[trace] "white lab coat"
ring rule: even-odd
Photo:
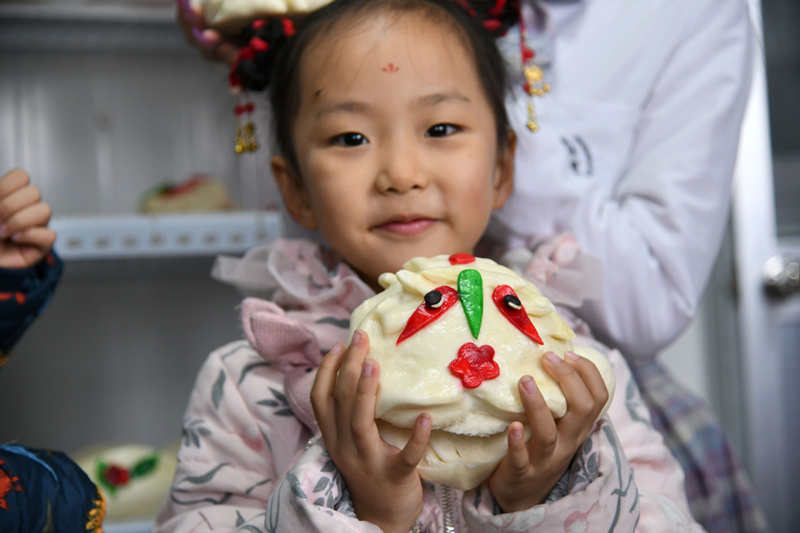
[[[527,24],[538,59],[551,60],[544,70],[553,92],[535,100],[540,130],[533,134],[526,129],[527,101],[518,79],[508,105],[512,124],[518,135],[515,190],[506,206],[498,214],[492,233],[507,236],[514,247],[564,231],[573,231],[584,251],[601,259],[603,266],[603,300],[585,303],[579,311],[597,334],[629,355],[632,364],[648,360],[682,331],[694,314],[718,250],[726,223],[740,126],[750,82],[750,64],[755,40],[745,0],[583,0],[539,3],[548,15],[545,28],[536,30],[534,10],[526,11]],[[518,60],[518,35],[514,29],[500,42],[506,56]]]

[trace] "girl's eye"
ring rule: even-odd
[[[451,135],[460,130],[457,126],[450,124],[436,124],[428,129],[425,136],[432,137],[443,137]]]
[[[348,132],[336,136],[331,139],[331,143],[345,146],[352,147],[359,146],[367,143],[366,137],[362,134],[354,132]]]

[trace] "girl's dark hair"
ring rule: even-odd
[[[322,8],[313,12],[296,24],[296,34],[287,41],[276,54],[270,77],[270,98],[275,136],[281,154],[286,157],[295,172],[299,172],[296,155],[293,144],[292,124],[300,105],[300,85],[299,66],[305,51],[315,42],[318,37],[327,33],[343,20],[362,20],[364,16],[383,11],[402,13],[423,12],[429,20],[441,21],[450,25],[458,34],[471,54],[482,86],[495,118],[498,146],[503,147],[507,145],[510,125],[505,106],[505,99],[508,89],[508,77],[505,64],[492,35],[472,9],[465,9],[458,0],[335,0]]]

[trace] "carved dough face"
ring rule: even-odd
[[[463,489],[473,488],[489,475],[506,451],[506,431],[511,420],[523,420],[525,414],[517,391],[520,377],[527,374],[534,378],[554,416],[560,418],[566,411],[566,401],[558,385],[541,367],[541,357],[550,350],[561,356],[572,349],[573,332],[557,314],[553,305],[535,286],[514,272],[488,259],[478,258],[466,263],[452,264],[446,254],[436,257],[411,259],[398,273],[382,275],[379,281],[385,290],[362,303],[351,315],[351,332],[361,328],[370,338],[370,354],[380,365],[381,382],[376,412],[382,436],[391,444],[403,447],[418,415],[424,412],[431,416],[433,432],[427,455],[420,467],[423,478]],[[600,370],[612,395],[613,377],[610,366],[603,356],[595,352],[591,357]],[[426,294],[436,291],[456,295],[457,302],[438,302],[444,312],[426,303]],[[479,328],[470,327],[467,299],[473,304],[482,303]],[[436,315],[409,336],[406,332],[419,324],[425,312]],[[541,343],[521,325],[529,320]],[[480,286],[479,295],[474,293],[475,279]],[[472,285],[464,286],[463,278],[471,278]],[[435,294],[427,300],[437,301]]]

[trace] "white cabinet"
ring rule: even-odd
[[[69,453],[93,444],[136,443],[167,447],[180,437],[183,412],[198,368],[212,349],[241,337],[237,306],[241,298],[233,289],[210,279],[209,271],[216,253],[238,254],[281,233],[276,192],[270,177],[266,150],[240,157],[232,152],[236,120],[227,84],[227,67],[207,61],[185,43],[174,21],[174,1],[110,2],[66,1],[0,3],[0,172],[19,166],[27,170],[55,211],[52,225],[60,235],[56,247],[66,262],[65,274],[52,302],[14,350],[0,378],[0,441],[65,450]],[[137,214],[137,205],[143,192],[165,181],[180,182],[200,171],[224,181],[238,209],[224,213],[150,216]],[[260,141],[267,146],[264,103],[255,100]],[[148,522],[137,524],[107,524],[107,532],[148,531]]]

